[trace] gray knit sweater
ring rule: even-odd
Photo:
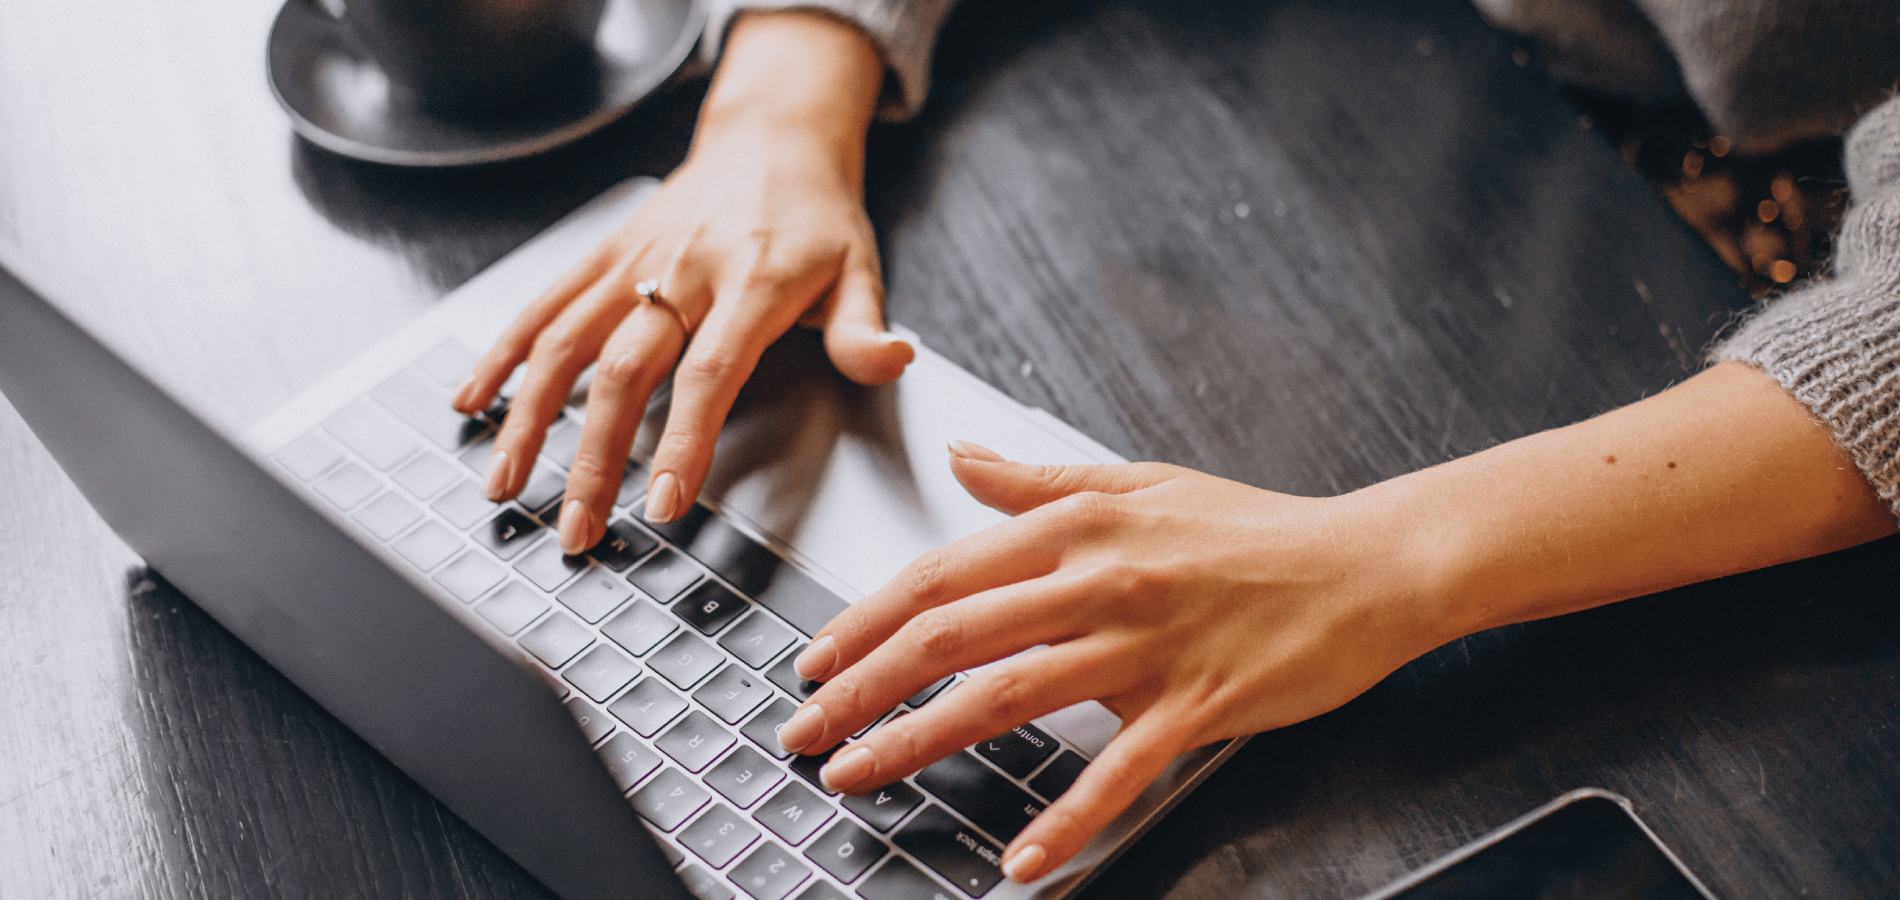
[[[1900,75],[1900,0],[1473,0],[1490,21],[1535,43],[1557,77],[1649,102],[1684,97],[1696,101],[1714,126],[1744,151],[1761,153],[1807,137],[1839,133],[1857,120],[1848,138],[1846,166],[1853,203],[1836,245],[1835,275],[1769,302],[1710,353],[1712,361],[1740,360],[1772,376],[1826,426],[1896,517],[1900,517],[1900,101],[1891,98]],[[934,38],[956,0],[714,0],[706,47],[715,56],[732,16],[741,9],[796,8],[818,10],[856,24],[881,47],[893,75],[881,112],[886,118],[906,118],[924,104]]]

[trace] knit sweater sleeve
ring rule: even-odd
[[[1847,176],[1853,202],[1836,244],[1835,277],[1770,301],[1712,353],[1714,361],[1737,360],[1754,366],[1776,380],[1824,424],[1895,516],[1900,518],[1900,98],[1877,107],[1850,131],[1847,143]]]
[[[712,0],[702,50],[709,62],[716,60],[733,19],[743,11],[797,9],[828,15],[857,27],[878,47],[890,73],[878,112],[880,118],[900,120],[913,116],[923,105],[928,92],[931,61],[937,33],[957,0]]]

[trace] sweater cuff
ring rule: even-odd
[[[1740,361],[1755,367],[1779,383],[1825,427],[1896,518],[1900,520],[1900,294],[1893,285],[1851,280],[1818,285],[1773,301],[1712,353],[1714,361]]]
[[[931,61],[937,33],[956,0],[712,0],[702,50],[707,63],[716,63],[728,30],[737,14],[751,10],[804,10],[827,15],[859,28],[876,47],[885,61],[889,73],[879,101],[878,118],[888,120],[907,120],[922,108],[928,92]]]

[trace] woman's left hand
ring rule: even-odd
[[[1163,464],[1047,467],[1011,463],[980,447],[953,445],[952,470],[973,497],[1016,518],[921,557],[884,588],[838,615],[796,662],[801,675],[826,682],[780,731],[785,747],[811,754],[829,749],[938,678],[1046,645],[1048,649],[993,665],[916,713],[890,722],[836,755],[822,772],[828,787],[859,794],[915,772],[931,762],[1049,712],[1097,699],[1122,719],[1121,731],[1067,792],[1032,821],[1004,853],[1003,871],[1018,882],[1036,879],[1072,857],[1180,753],[1209,742],[1291,724],[1338,707],[1424,651],[1454,636],[1434,620],[1404,565],[1404,525],[1361,494],[1322,499],[1291,497]]]

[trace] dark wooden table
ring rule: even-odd
[[[1292,493],[1338,493],[1634,400],[1689,375],[1712,334],[1746,303],[1733,278],[1557,94],[1460,0],[1117,1],[1034,5],[982,0],[960,12],[944,41],[934,105],[920,121],[875,134],[872,204],[885,244],[893,316],[1004,391],[1053,411],[1131,457],[1165,459]],[[1891,543],[1463,640],[1427,655],[1336,714],[1260,737],[1094,885],[1089,897],[1349,897],[1368,891],[1570,788],[1595,784],[1624,794],[1722,897],[1890,897],[1900,873],[1900,608],[1894,602]],[[583,145],[528,163],[457,173],[417,173],[352,164],[293,141],[261,78],[271,0],[154,4],[27,0],[0,5],[0,240],[17,246],[58,302],[130,349],[139,363],[223,422],[249,423],[595,192],[629,174],[662,174],[680,158],[701,89],[684,84]],[[0,897],[532,897],[540,888],[161,581],[155,581],[91,511],[9,406],[0,407]]]

